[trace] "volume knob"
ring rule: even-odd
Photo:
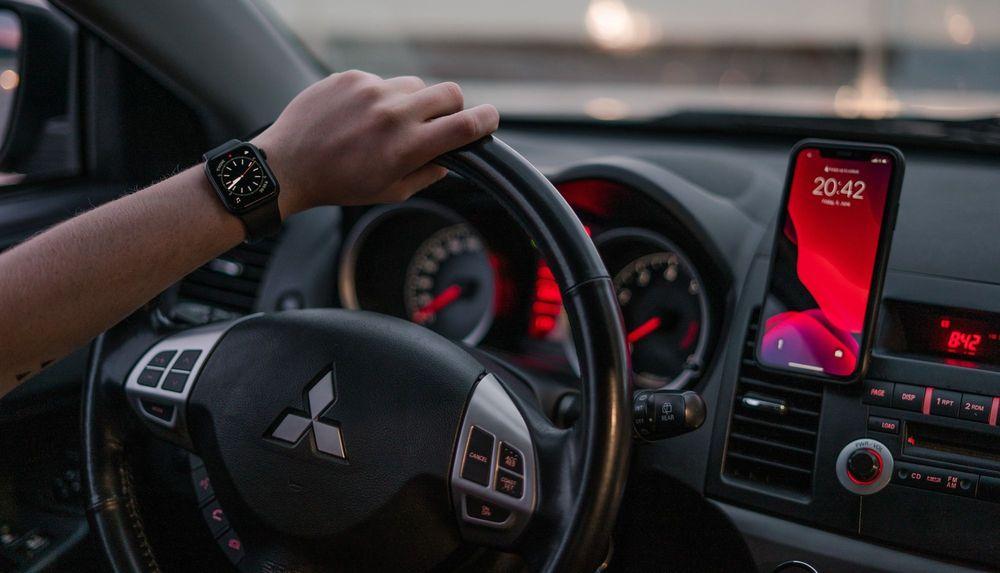
[[[891,479],[894,461],[892,455],[884,444],[875,440],[867,439],[859,439],[846,445],[838,457],[836,468],[838,479],[845,488],[854,493],[861,495],[868,495],[876,493],[885,487]]]
[[[872,483],[881,475],[883,468],[883,462],[881,456],[874,450],[866,448],[854,452],[848,457],[847,467],[848,477],[855,483],[861,485],[866,485]]]

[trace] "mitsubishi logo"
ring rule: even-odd
[[[339,426],[318,419],[335,401],[333,374],[332,370],[314,384],[307,392],[308,415],[292,410],[287,410],[270,432],[270,437],[289,444],[297,444],[311,428],[316,450],[325,454],[339,458],[346,459],[341,431]]]

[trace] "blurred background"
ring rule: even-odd
[[[313,0],[259,0],[331,70],[359,68],[385,75],[416,74],[432,80],[460,80],[470,102],[491,101],[509,116],[588,116],[600,119],[646,118],[684,111],[725,111],[765,114],[877,118],[904,116],[956,119],[995,116],[1000,108],[1000,3],[995,0],[761,0],[508,0],[504,2],[381,0],[349,1]]]

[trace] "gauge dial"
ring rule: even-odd
[[[239,196],[246,196],[257,193],[267,180],[260,164],[255,157],[248,155],[238,155],[224,162],[219,170],[221,182],[228,193]]]
[[[683,387],[699,372],[707,345],[709,320],[707,300],[697,271],[680,250],[659,235],[640,229],[623,229],[612,232],[601,241],[601,249],[609,268],[618,269],[613,280],[626,328],[632,368],[637,385],[649,388],[673,387]]]
[[[476,344],[483,338],[492,323],[494,312],[494,277],[488,254],[479,235],[468,224],[460,223],[438,230],[418,246],[408,266],[405,278],[404,301],[406,316],[415,323],[425,326],[450,339],[461,340],[468,344]]]

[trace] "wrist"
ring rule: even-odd
[[[282,221],[303,209],[297,200],[299,193],[298,188],[293,178],[293,172],[287,151],[286,146],[281,144],[276,138],[271,136],[271,128],[267,129],[249,142],[265,153],[268,166],[278,182],[280,191],[277,200]]]

